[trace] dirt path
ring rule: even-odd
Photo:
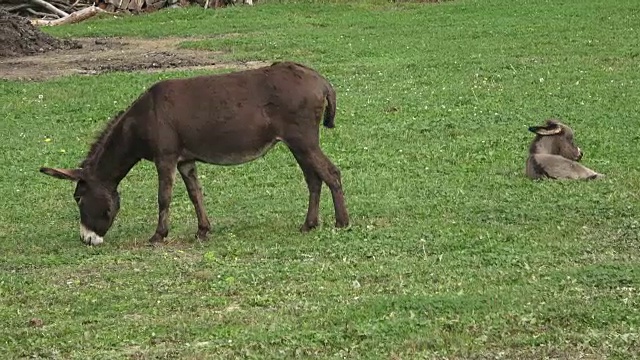
[[[195,39],[175,38],[149,39],[127,38],[79,38],[73,40],[83,45],[79,48],[51,50],[40,54],[23,56],[5,57],[0,57],[0,78],[11,80],[44,80],[60,76],[75,74],[92,75],[112,71],[164,71],[174,69],[209,69],[224,68],[243,69],[260,67],[269,64],[261,61],[241,62],[220,62],[221,52],[198,50],[181,49],[177,47],[180,42]]]

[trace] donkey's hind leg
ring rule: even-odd
[[[340,171],[318,147],[313,154],[315,170],[330,189],[332,194],[332,199],[334,204],[335,218],[335,226],[341,228],[349,225],[349,215],[345,203]]]
[[[203,196],[201,187],[197,175],[195,161],[186,161],[178,164],[178,170],[186,186],[189,197],[195,208],[198,224],[198,230],[196,236],[199,240],[206,240],[211,227],[206,212],[203,202]]]
[[[292,152],[302,171],[309,191],[309,198],[307,214],[304,224],[300,228],[301,232],[306,232],[318,226],[319,210],[319,206],[322,183],[322,180],[307,157],[301,155],[292,150]]]
[[[287,143],[299,163],[311,168],[327,185],[332,193],[335,215],[335,227],[346,227],[349,223],[349,216],[346,208],[342,186],[340,171],[328,158],[322,151],[317,144],[310,144],[305,141],[294,142]],[[312,206],[313,194],[310,194],[310,200],[309,207],[311,210]],[[319,202],[320,191],[317,191],[317,202]],[[307,172],[305,172],[305,178],[307,178]],[[315,209],[317,214],[317,203]]]

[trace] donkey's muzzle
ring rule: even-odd
[[[103,237],[102,237],[98,235],[93,231],[92,231],[87,228],[81,223],[80,226],[80,238],[85,244],[90,245],[99,245],[103,243]]]

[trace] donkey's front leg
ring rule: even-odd
[[[152,243],[162,242],[168,234],[169,230],[168,224],[169,216],[169,210],[174,182],[177,162],[157,161],[156,165],[158,176],[159,185],[158,190],[158,202],[159,212],[157,228],[154,235],[148,240]]]

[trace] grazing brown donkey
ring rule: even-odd
[[[526,174],[529,178],[534,179],[548,178],[555,179],[598,179],[605,176],[578,163],[584,155],[579,147],[575,145],[573,130],[566,125],[554,119],[548,119],[544,125],[540,126],[529,126],[529,130],[537,135],[530,145],[529,154],[526,164]]]
[[[91,147],[85,160],[76,169],[40,168],[41,172],[59,178],[77,182],[74,196],[80,211],[80,236],[86,244],[99,244],[111,226],[120,206],[118,185],[136,163],[143,159],[155,162],[159,181],[158,196],[159,216],[156,230],[149,242],[161,242],[168,234],[169,209],[176,170],[180,173],[196,212],[198,223],[197,237],[204,240],[211,228],[203,203],[203,196],[196,172],[196,161],[222,165],[240,164],[260,158],[276,143],[281,141],[287,145],[303,172],[309,191],[308,210],[301,231],[308,231],[317,226],[322,181],[331,189],[334,206],[336,227],[346,227],[349,221],[342,188],[340,171],[321,150],[319,144],[319,125],[322,117],[324,127],[333,128],[336,109],[336,94],[329,82],[317,72],[303,65],[291,62],[277,62],[269,66],[257,69],[214,75],[160,81],[149,88],[127,109],[113,119]]]

